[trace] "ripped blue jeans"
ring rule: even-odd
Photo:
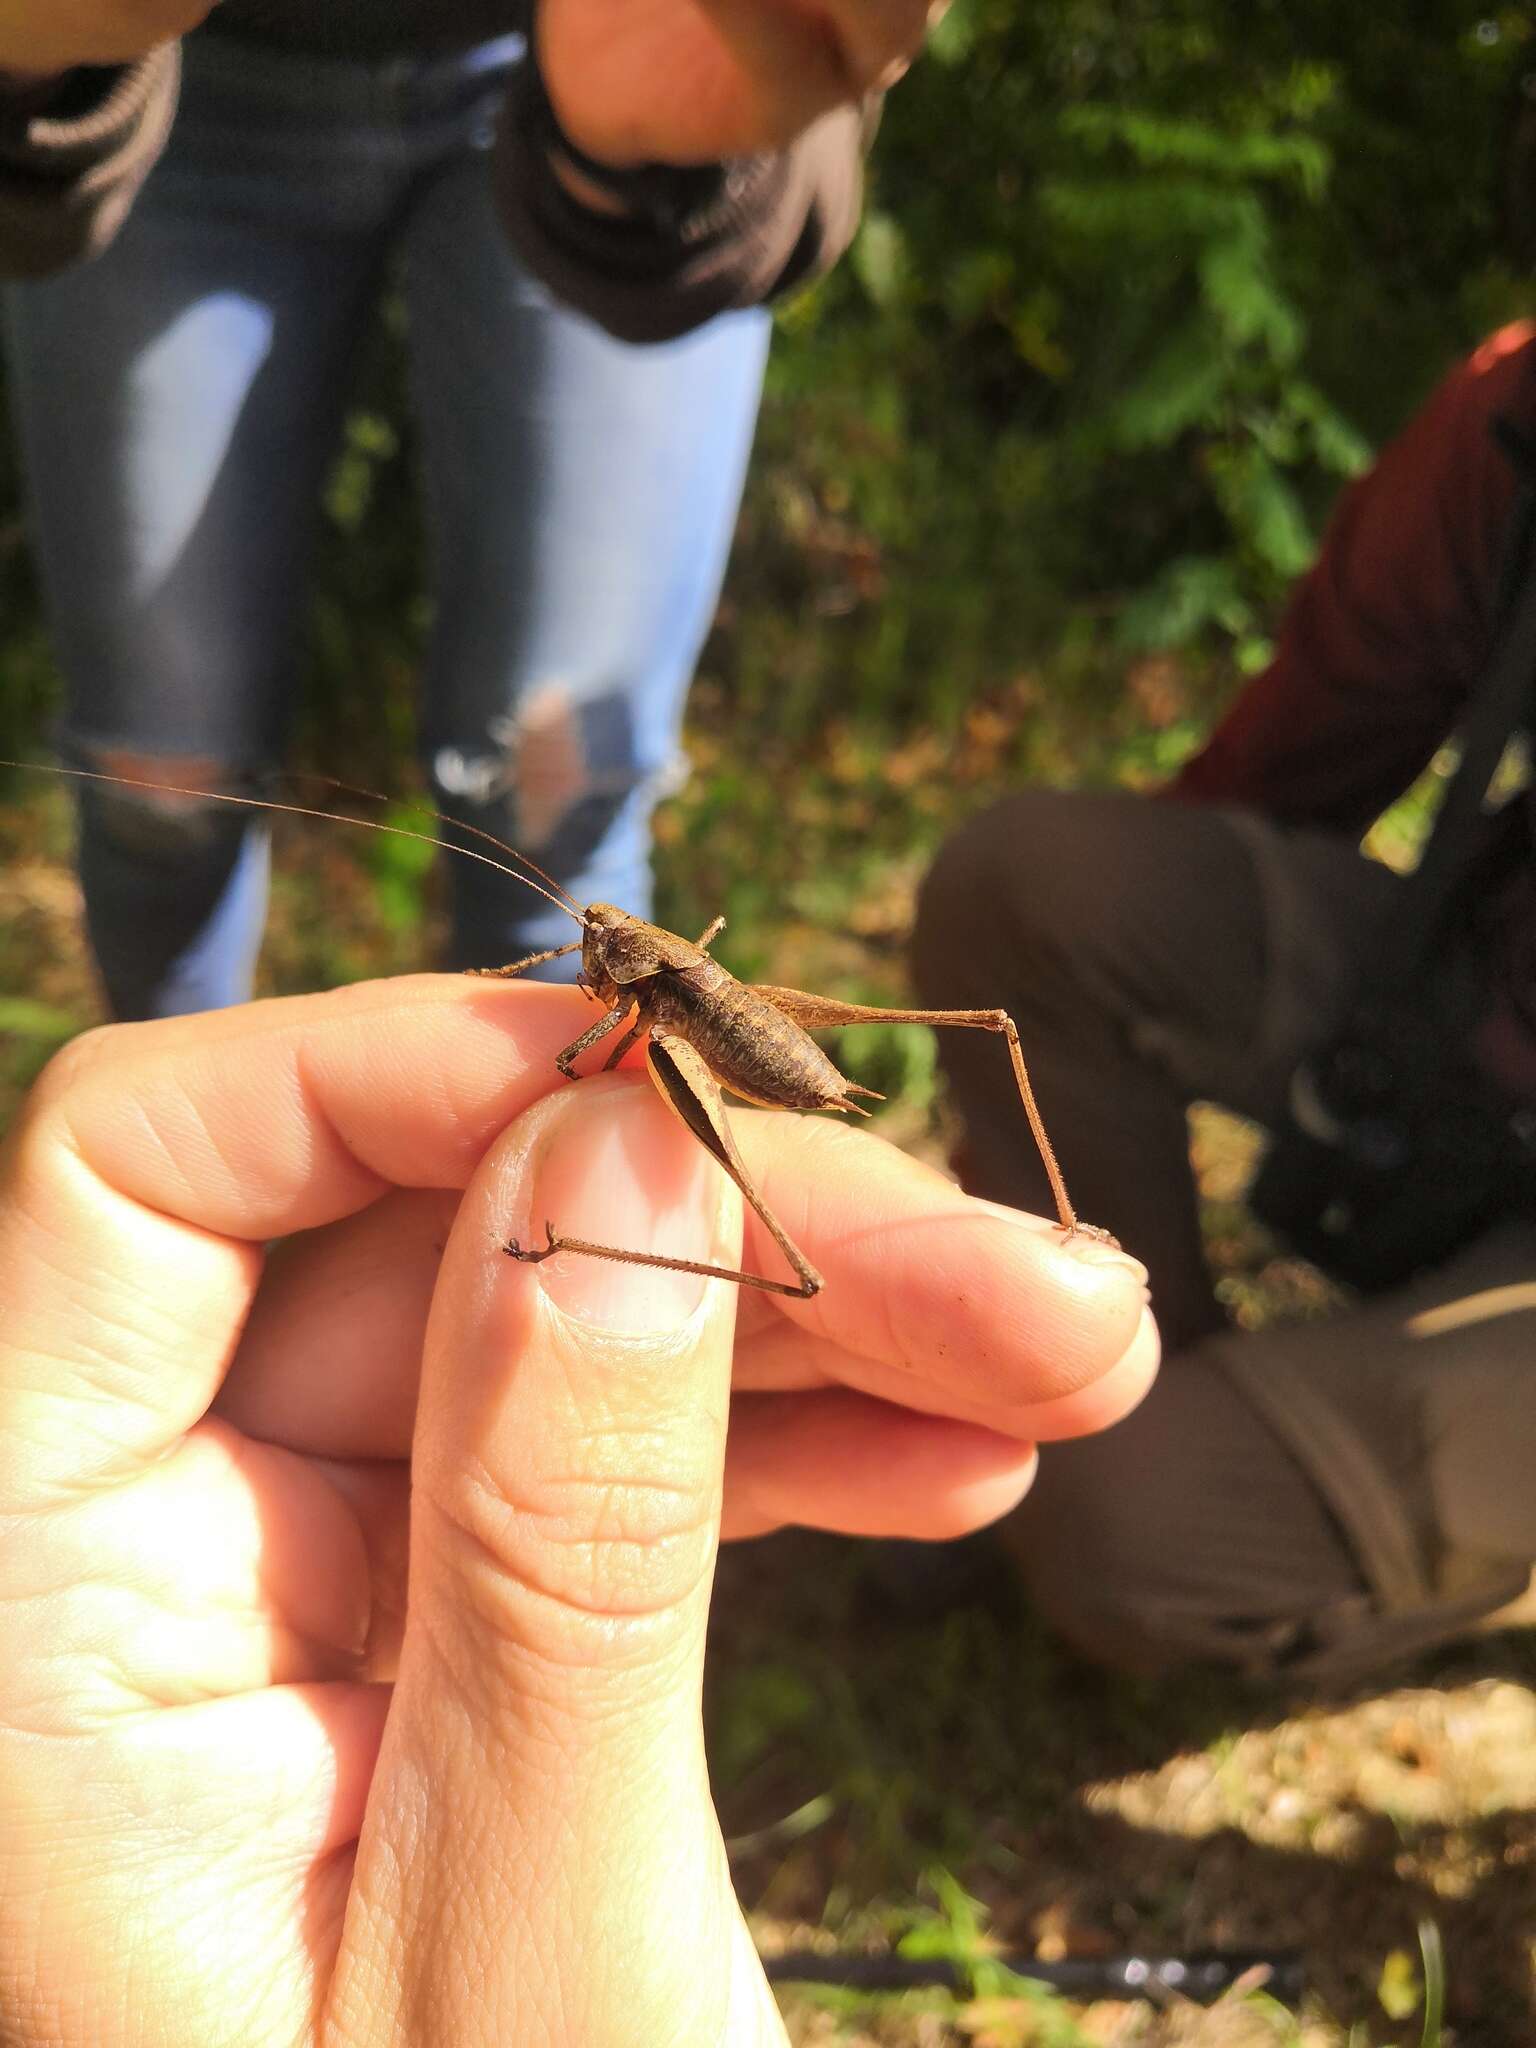
[[[117,239],[100,259],[58,278],[5,291],[12,405],[23,446],[43,580],[68,691],[61,742],[77,765],[235,788],[279,759],[291,708],[320,495],[337,442],[355,348],[387,285],[397,279],[404,307],[437,605],[421,692],[423,760],[439,804],[533,854],[575,897],[649,909],[650,811],[676,765],[682,702],[718,596],[753,432],[770,329],[761,311],[729,315],[674,343],[627,347],[551,299],[512,257],[494,216],[485,159],[519,38],[417,60],[362,63],[288,55],[204,31],[187,39],[183,101],[170,145]],[[114,1015],[135,1018],[224,1005],[247,997],[267,906],[267,832],[247,813],[92,786],[81,797],[81,869],[90,933]],[[507,961],[574,935],[568,918],[473,861],[454,860],[451,966]]]

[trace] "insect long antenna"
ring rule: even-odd
[[[274,811],[345,824],[453,851],[462,857],[472,859],[532,890],[579,923],[585,923],[580,911],[552,889],[500,861],[466,847],[455,846],[430,834],[376,820],[346,816],[314,807],[134,777],[125,777],[53,764],[27,763],[0,758],[0,766],[117,786],[135,788],[266,811]]]
[[[438,824],[479,838],[519,863],[546,884],[559,898],[563,907],[584,923],[582,906],[550,875],[529,856],[485,829],[445,813],[429,810],[427,814]],[[382,803],[390,801],[382,793],[332,777],[301,770],[295,779],[316,783],[340,793],[364,797]],[[451,851],[469,852],[450,841],[444,841]]]

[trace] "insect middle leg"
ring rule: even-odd
[[[1062,1230],[1070,1235],[1080,1231],[1107,1239],[1110,1233],[1080,1223],[1070,1199],[1030,1081],[1017,1028],[1009,1014],[1001,1009],[966,1009],[944,1010],[889,1008],[843,1002],[788,988],[758,986],[755,990],[805,1029],[833,1029],[866,1022],[920,1024],[938,1028],[965,1028],[985,1030],[1004,1036],[1023,1107],[1048,1177]]]
[[[649,1020],[642,1014],[637,1016],[636,1020],[604,1062],[603,1072],[607,1072],[616,1068],[625,1055],[646,1029]]]

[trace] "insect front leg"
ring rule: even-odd
[[[556,1056],[556,1066],[565,1078],[572,1080],[580,1078],[574,1071],[574,1061],[592,1046],[612,1033],[628,1017],[631,1007],[630,1000],[620,998],[614,1007]]]
[[[563,957],[580,949],[583,942],[579,939],[558,947],[536,952],[516,962],[501,966],[471,968],[464,971],[470,975],[485,978],[509,979],[519,976],[531,968],[551,960]]]
[[[1095,1226],[1081,1224],[1070,1199],[1030,1081],[1017,1028],[1009,1014],[1002,1009],[946,1010],[888,1008],[842,1002],[787,988],[759,986],[754,990],[805,1029],[833,1029],[865,1022],[920,1024],[938,1028],[970,1028],[997,1033],[1004,1036],[1021,1101],[1049,1180],[1062,1231],[1069,1235],[1081,1232],[1115,1243],[1109,1233]]]

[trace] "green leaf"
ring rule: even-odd
[[[1122,609],[1116,627],[1116,643],[1127,652],[1154,653],[1189,645],[1214,626],[1234,638],[1251,628],[1254,610],[1241,591],[1237,566],[1230,558],[1185,556],[1171,563]]]
[[[1211,236],[1238,231],[1247,224],[1253,209],[1249,195],[1197,179],[1141,175],[1125,178],[1048,178],[1038,187],[1037,203],[1043,215],[1060,229],[1089,239],[1113,244],[1116,263],[1124,264],[1126,249],[1149,250],[1168,243],[1194,245]]]
[[[1369,443],[1315,385],[1299,379],[1287,384],[1286,399],[1289,409],[1306,428],[1316,458],[1325,468],[1338,475],[1351,478],[1361,476],[1370,466],[1374,454]]]
[[[938,1911],[917,1921],[898,1941],[897,1954],[914,1959],[943,1959],[967,1968],[975,1960],[985,1925],[985,1908],[969,1894],[948,1869],[936,1865],[925,1873],[925,1884],[935,1895]]]
[[[1127,449],[1168,446],[1191,427],[1212,423],[1219,417],[1222,398],[1228,381],[1228,362],[1205,314],[1196,314],[1171,336],[1139,379],[1126,391],[1110,416],[1110,430],[1117,444]]]
[[[1305,572],[1314,558],[1316,542],[1297,494],[1281,472],[1257,445],[1212,452],[1208,466],[1224,509],[1238,535],[1279,578],[1290,580]]]
[[[0,1034],[40,1044],[61,1044],[83,1028],[80,1018],[74,1014],[32,999],[19,997],[0,997]]]
[[[963,250],[946,268],[942,288],[943,303],[950,316],[962,325],[973,324],[994,310],[1008,296],[1014,280],[1015,267],[1011,253],[1002,247]]]
[[[1423,1990],[1414,1959],[1404,1950],[1394,1950],[1385,1959],[1377,1983],[1377,2000],[1389,2018],[1399,2022],[1409,2017],[1421,2006]]]
[[[1307,330],[1298,310],[1277,290],[1268,262],[1268,232],[1249,223],[1235,233],[1213,240],[1200,256],[1199,271],[1204,296],[1232,345],[1241,346],[1263,342],[1275,364],[1288,368],[1299,357]]]
[[[926,54],[938,63],[947,67],[958,66],[969,56],[976,43],[979,32],[975,0],[956,0],[929,32],[925,46]]]
[[[1196,170],[1233,182],[1256,179],[1284,180],[1299,186],[1310,199],[1321,197],[1331,166],[1331,153],[1317,137],[1295,134],[1279,135],[1259,129],[1236,130],[1195,119],[1166,117],[1138,109],[1086,104],[1066,109],[1061,118],[1061,131],[1100,154],[1122,146],[1142,167]]]
[[[907,279],[907,252],[903,234],[893,217],[882,213],[870,213],[866,217],[854,243],[851,255],[853,268],[871,301],[883,311],[890,312],[900,303],[905,291]]]

